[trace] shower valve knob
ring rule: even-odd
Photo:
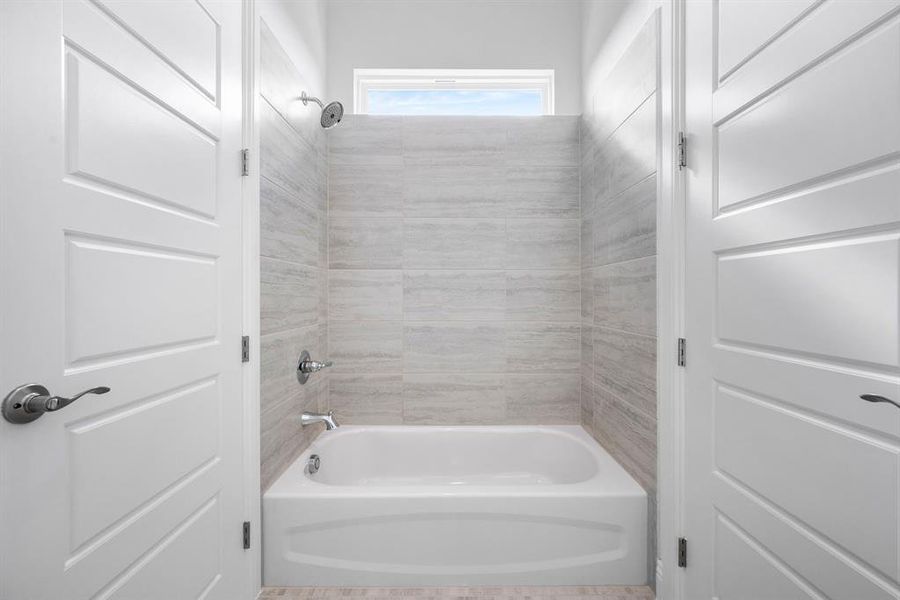
[[[297,375],[298,381],[302,384],[307,381],[311,373],[315,373],[325,368],[333,366],[333,362],[329,360],[322,362],[312,360],[308,351],[304,350],[301,354],[297,369]]]

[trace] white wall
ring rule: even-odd
[[[325,0],[257,0],[259,17],[266,23],[299,72],[308,88],[307,92],[314,96],[324,95],[326,83],[326,13]],[[298,97],[302,90],[297,90]]]
[[[556,113],[570,115],[581,114],[581,2],[577,0],[328,0],[327,5],[327,96],[342,102],[349,113],[353,106],[353,68],[551,68],[556,70]]]
[[[665,0],[584,0],[582,4],[580,43],[581,41],[581,66],[582,106],[583,114],[588,116],[593,115],[594,98],[603,91],[599,89],[599,84],[617,63],[655,9],[661,6]]]

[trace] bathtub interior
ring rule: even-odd
[[[483,427],[456,428],[420,427],[370,427],[338,430],[324,433],[310,452],[320,457],[320,469],[312,476],[306,470],[306,476],[319,484],[341,486],[400,486],[432,484],[462,486],[482,485],[503,486],[568,484],[586,482],[597,474],[600,465],[584,441],[568,433],[546,429],[510,429]]]

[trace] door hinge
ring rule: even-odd
[[[686,364],[686,338],[678,338],[677,345],[677,365],[684,367]]]
[[[678,563],[678,567],[682,568],[686,568],[687,564],[687,542],[686,538],[678,538],[677,559]]]
[[[683,132],[679,132],[678,136],[677,147],[677,163],[679,170],[683,169],[687,166],[686,155],[686,137]]]
[[[251,546],[251,526],[250,521],[245,521],[242,528],[243,536],[243,548],[248,550]]]
[[[241,351],[241,359],[244,363],[250,361],[250,336],[242,336]]]
[[[250,172],[250,149],[241,149],[241,176],[249,176]]]

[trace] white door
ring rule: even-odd
[[[63,397],[101,385],[112,389],[106,395],[89,395],[24,425],[0,421],[0,524],[0,598],[9,600],[248,598],[251,593],[242,541],[240,343],[241,282],[240,278],[241,2],[48,0],[28,2],[4,1],[0,7],[0,123],[2,127],[2,195],[0,199],[0,397],[21,384],[36,383]]]
[[[686,102],[688,139],[686,481],[686,599],[759,600],[819,599],[854,600],[900,598],[900,406],[861,400],[866,393],[900,402],[900,82],[900,2],[893,0],[718,0],[686,1]]]

